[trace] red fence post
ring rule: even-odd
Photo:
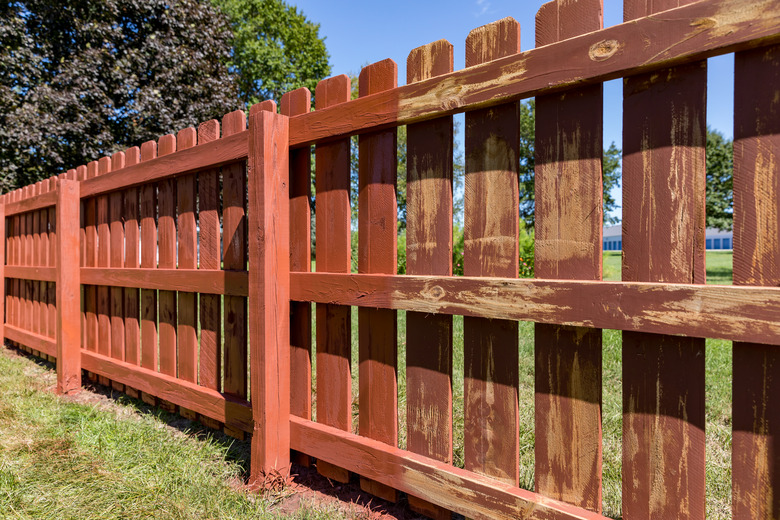
[[[249,165],[249,327],[251,351],[251,394],[254,428],[253,432],[250,482],[256,486],[262,485],[265,475],[276,471],[287,472],[290,462],[290,416],[289,243],[289,134],[288,118],[274,112],[258,111],[250,116],[248,161]]]
[[[0,198],[0,283],[2,284],[3,292],[2,298],[0,298],[0,347],[5,346],[5,331],[4,326],[6,322],[6,310],[5,305],[8,292],[6,288],[5,270],[6,242],[6,229],[5,204],[9,198],[7,195]]]
[[[80,299],[79,224],[80,202],[78,181],[61,179],[58,187],[56,213],[57,238],[56,253],[56,330],[57,352],[57,392],[65,394],[77,392],[81,385],[81,357],[80,346],[81,336]]]

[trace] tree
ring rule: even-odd
[[[4,189],[28,184],[133,145],[221,115],[238,107],[236,82],[226,65],[230,57],[231,33],[227,18],[210,4],[194,0],[66,0],[59,2],[44,0],[25,0],[0,3],[0,167],[4,173]]]
[[[520,103],[520,149],[519,158],[520,218],[530,228],[534,225],[535,192],[534,172],[535,166],[535,100]],[[621,150],[612,142],[608,149],[604,150],[602,162],[603,196],[603,212],[605,224],[614,224],[620,220],[616,217],[607,216],[618,207],[614,198],[611,194],[612,189],[620,185],[621,171]]]
[[[269,98],[279,102],[284,93],[304,86],[314,93],[317,82],[330,73],[329,56],[323,39],[319,35],[319,24],[312,23],[295,7],[289,5],[282,0],[212,0],[230,19],[233,32],[232,46],[233,50],[229,66],[237,74],[241,100],[250,105]]]
[[[708,128],[706,142],[706,224],[708,228],[716,228],[722,230],[731,230],[733,223],[733,145],[732,141],[727,139],[719,132]]]

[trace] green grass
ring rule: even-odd
[[[279,496],[264,497],[245,491],[243,484],[248,458],[247,443],[235,443],[220,434],[213,434],[188,421],[148,408],[140,402],[124,397],[115,405],[95,399],[90,402],[78,402],[54,395],[55,376],[51,365],[41,365],[28,358],[0,349],[0,519],[207,519],[211,518],[250,519],[284,517],[276,508]],[[305,505],[288,517],[303,519],[344,518],[334,507]],[[172,420],[178,426],[185,425],[184,432],[168,425]]]

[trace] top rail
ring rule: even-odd
[[[514,55],[291,118],[290,123],[290,147],[300,147],[324,140],[432,119],[465,111],[492,106],[580,85],[596,83],[699,60],[718,55],[780,42],[780,0],[704,0],[695,3]]]
[[[248,129],[235,134],[207,143],[148,161],[133,165],[82,181],[80,194],[81,198],[85,198],[138,185],[195,171],[218,166],[248,158]]]
[[[54,190],[25,199],[6,203],[5,208],[5,216],[7,217],[22,213],[33,211],[55,206],[57,201],[57,191]]]

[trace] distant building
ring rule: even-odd
[[[705,238],[706,250],[733,250],[733,231],[722,231],[711,228],[707,228]],[[622,225],[618,224],[613,226],[605,226],[603,230],[603,251],[618,251],[622,250]]]

